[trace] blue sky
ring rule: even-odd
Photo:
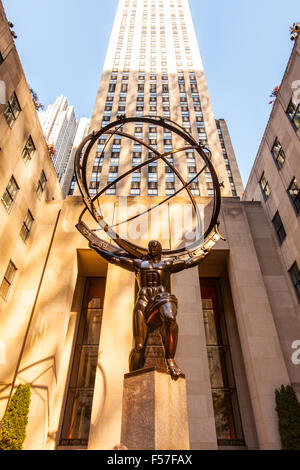
[[[293,22],[300,21],[300,0],[216,0],[208,2],[203,0],[189,0],[212,103],[216,118],[226,118],[244,184],[246,183],[271,111],[269,96],[273,88],[281,82],[293,46],[288,30]],[[64,94],[75,108],[77,118],[91,115],[118,0],[2,0],[9,21],[14,22],[14,29],[18,37],[16,44],[28,82],[45,106],[55,101],[57,95]]]

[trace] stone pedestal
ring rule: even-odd
[[[176,380],[165,370],[154,367],[125,374],[124,381],[122,419],[121,442],[127,446],[129,450],[189,450],[189,434],[187,410],[186,388],[185,377],[180,377]]]

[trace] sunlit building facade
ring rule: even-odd
[[[201,161],[193,151],[170,153],[178,147],[177,137],[155,125],[141,125],[138,120],[142,116],[158,116],[177,122],[208,148],[221,185],[222,199],[219,230],[226,240],[220,241],[200,266],[172,275],[171,290],[178,299],[179,338],[176,359],[185,374],[190,449],[280,449],[278,419],[275,410],[275,389],[291,382],[299,393],[300,369],[291,359],[294,341],[300,338],[300,327],[296,301],[283,264],[279,257],[271,226],[260,203],[240,200],[243,188],[224,119],[216,122],[212,109],[195,33],[187,0],[120,0],[113,28],[90,126],[91,133],[123,114],[137,117],[137,124],[129,124],[125,130],[167,156],[188,182],[201,168]],[[4,221],[0,241],[5,254],[0,264],[0,352],[0,403],[2,416],[13,391],[19,383],[31,383],[31,404],[24,449],[112,449],[121,440],[123,387],[124,374],[128,373],[128,358],[132,345],[132,315],[136,294],[134,274],[108,263],[89,248],[88,243],[75,227],[84,206],[74,181],[69,183],[73,193],[63,200],[56,175],[34,108],[3,9],[1,4],[0,77],[8,85],[7,101],[0,114],[1,160],[1,213]],[[109,225],[119,223],[118,210],[125,200],[129,211],[140,206],[148,208],[176,192],[180,185],[163,161],[159,160],[110,188],[102,198],[102,207]],[[92,150],[93,157],[87,169],[90,192],[94,195],[130,168],[149,159],[150,150],[119,136],[103,137]],[[182,192],[162,206],[150,224],[143,231],[137,227],[127,237],[144,246],[154,237],[160,241],[165,249],[181,246],[183,234],[178,231],[179,220],[191,200]],[[213,184],[205,169],[191,187],[205,222],[209,219],[213,197]],[[86,224],[95,229],[99,229],[87,215]],[[42,169],[47,181],[40,179]],[[107,233],[100,237],[108,241]]]
[[[271,224],[278,251],[282,259],[292,287],[294,291],[292,295],[297,299],[299,315],[300,315],[300,181],[300,82],[300,35],[296,40],[286,69],[257,155],[246,187],[244,199],[260,201]]]

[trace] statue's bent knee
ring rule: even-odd
[[[141,338],[136,338],[135,340],[135,344],[134,349],[136,352],[140,352],[142,351],[144,347],[144,343]]]

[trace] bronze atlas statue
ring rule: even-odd
[[[174,122],[158,117],[139,117],[127,118],[123,116],[98,131],[86,137],[78,148],[75,159],[75,169],[77,181],[85,206],[77,225],[78,230],[88,239],[90,247],[107,261],[127,270],[135,273],[138,289],[133,315],[133,331],[134,343],[129,359],[129,371],[136,371],[146,366],[145,353],[147,342],[151,332],[158,331],[163,346],[164,364],[173,377],[177,377],[183,374],[175,361],[175,356],[178,338],[178,326],[176,322],[177,308],[177,299],[170,291],[170,279],[172,274],[198,265],[207,255],[221,237],[218,231],[218,217],[221,203],[220,186],[215,170],[211,162],[210,153],[208,149],[198,144],[186,130]],[[127,240],[122,239],[104,219],[101,209],[101,196],[112,186],[131,173],[161,158],[171,169],[183,185],[177,192],[159,202],[157,206],[162,205],[181,191],[186,190],[193,206],[198,225],[201,224],[197,206],[191,190],[191,185],[201,174],[205,170],[210,172],[214,187],[213,209],[209,225],[200,238],[183,247],[173,250],[163,250],[160,242],[156,240],[149,241],[148,248],[139,246]],[[108,184],[95,195],[90,196],[86,172],[89,155],[95,143],[104,135],[108,137],[101,155],[104,156],[106,147],[113,136],[125,137],[145,147],[154,157],[134,167]],[[145,142],[123,131],[124,125],[137,122],[160,126],[178,136],[185,141],[185,145],[177,149],[161,155],[156,149]],[[198,153],[204,165],[194,178],[187,182],[169,160],[169,156],[179,152],[184,152],[191,149]],[[87,210],[102,229],[116,244],[109,243],[99,238],[93,230],[89,229],[82,219]],[[146,213],[143,212],[125,221],[127,222]],[[145,212],[153,210],[155,206]]]

